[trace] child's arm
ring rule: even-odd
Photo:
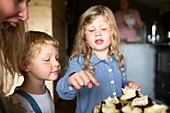
[[[61,98],[65,100],[70,100],[74,99],[77,95],[79,90],[77,89],[79,89],[83,86],[89,86],[87,87],[92,88],[92,81],[95,85],[99,86],[99,83],[90,72],[84,70],[80,70],[76,72],[75,73],[72,67],[70,70],[73,70],[73,74],[69,75],[71,74],[67,74],[62,78],[58,81],[56,89],[58,93],[58,94],[60,97]],[[74,70],[76,68],[75,66]]]
[[[100,84],[97,80],[93,75],[94,74],[92,74],[87,70],[83,70],[79,71],[71,75],[68,80],[70,85],[71,85],[77,88],[77,89],[81,89],[82,86],[89,86],[87,87],[92,88],[92,82],[97,86],[101,85]]]
[[[94,81],[94,76],[90,73],[89,72],[90,77],[88,76],[87,75],[88,72],[87,71],[82,71],[84,70],[84,66],[82,65],[84,61],[82,60],[84,59],[83,56],[79,56],[81,57],[76,57],[71,60],[69,64],[69,66],[64,76],[65,77],[63,77],[58,81],[56,89],[58,93],[59,97],[65,100],[73,100],[77,95],[79,91],[77,87],[76,89],[76,85],[70,85],[70,83],[73,84],[75,84],[75,82],[72,82],[76,80],[71,80],[71,83],[69,79],[74,79],[79,76],[80,76],[81,73],[83,76],[83,77],[86,76],[86,78],[90,79],[90,83],[86,82],[86,84],[90,87],[92,87],[92,82],[97,83],[95,82],[96,78]],[[82,74],[83,73],[87,72],[86,74]],[[80,79],[77,80],[80,81]]]
[[[125,85],[125,88],[128,89],[134,89],[138,91],[142,90],[141,89],[141,88],[137,83],[133,81],[129,81],[127,85]]]

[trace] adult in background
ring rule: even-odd
[[[140,15],[138,11],[139,10],[134,9],[130,9],[129,6],[129,4],[130,0],[120,0],[120,7],[121,9],[117,11],[116,10],[114,14],[115,16],[116,21],[119,31],[121,40],[132,43],[137,42],[137,30],[141,29],[142,27],[142,23]]]
[[[21,41],[25,41],[23,39],[23,34],[25,33],[24,28],[24,23],[19,21],[24,21],[28,19],[28,12],[27,8],[28,2],[31,0],[0,0],[0,113],[4,113],[17,112],[15,111],[10,111],[4,98],[4,95],[7,94],[14,82],[14,77],[18,74],[14,73],[19,71],[17,69],[18,65],[16,65],[20,60],[20,58],[16,58],[15,55],[21,53],[18,51],[22,51],[22,43],[20,44]]]

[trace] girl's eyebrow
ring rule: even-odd
[[[45,53],[42,55],[47,56],[48,56],[52,54],[53,53]]]

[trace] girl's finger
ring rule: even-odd
[[[94,83],[96,86],[99,86],[100,84],[96,78],[89,72],[87,71],[88,76],[89,74],[90,81]]]
[[[77,76],[76,79],[80,86],[84,86],[85,84],[85,82],[82,76]]]
[[[77,80],[78,79],[74,79],[72,82],[73,86],[77,88],[77,89],[81,89],[81,86]]]

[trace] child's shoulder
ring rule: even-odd
[[[25,103],[26,99],[21,95],[15,92],[21,89],[17,88],[16,89],[13,94],[9,95],[7,98],[7,100],[15,104],[18,104]]]
[[[8,106],[10,106],[10,111],[16,111],[17,109],[17,113],[23,113],[24,110],[24,113],[26,109],[27,111],[29,107],[30,109],[30,106],[26,99],[20,95],[16,93],[14,93],[10,95],[6,98],[7,100]]]
[[[75,66],[77,66],[82,65],[80,66],[84,65],[84,55],[82,54],[79,55],[74,57],[70,60],[69,64],[71,64]]]
[[[71,61],[84,61],[84,54],[79,54],[81,55],[78,55],[71,59]]]

